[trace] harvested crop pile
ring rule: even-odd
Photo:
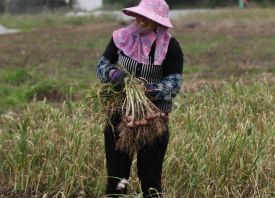
[[[166,131],[168,123],[166,114],[162,113],[152,102],[145,94],[146,89],[143,83],[145,81],[128,74],[125,82],[125,86],[123,90],[119,91],[114,89],[113,85],[109,84],[97,84],[92,88],[91,95],[92,100],[98,100],[100,104],[100,113],[104,113],[110,119],[114,113],[118,113],[121,115],[122,119],[118,127],[119,133],[119,138],[117,144],[117,149],[131,153],[139,149],[146,144],[152,144],[155,139],[162,135],[164,131]]]

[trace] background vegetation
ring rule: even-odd
[[[175,100],[174,110],[170,117],[171,138],[164,164],[163,183],[166,197],[274,197],[275,169],[274,157],[275,149],[275,79],[274,56],[275,14],[273,9],[258,9],[236,10],[223,9],[218,11],[188,15],[173,21],[175,28],[171,33],[177,38],[183,49],[185,55],[184,80],[182,91]],[[66,17],[57,14],[53,15],[42,14],[16,16],[6,15],[0,16],[0,20],[3,25],[24,29],[22,33],[0,36],[0,185],[0,197],[99,197],[103,196],[106,178],[102,130],[104,123],[98,113],[98,103],[89,101],[89,89],[96,80],[95,70],[96,64],[111,36],[111,31],[128,24],[108,18],[80,17]],[[140,196],[140,189],[135,172],[136,162],[134,161],[129,193],[134,197]]]
[[[238,5],[238,0],[226,0],[228,1],[220,0],[183,0],[185,1],[179,0],[166,0],[166,1],[169,5],[172,8],[187,7],[185,6],[192,7],[215,7],[236,6]],[[140,1],[138,0],[106,0],[103,2],[111,4],[119,4],[123,6],[131,6],[135,5]],[[249,0],[250,3],[255,4],[267,5],[274,4],[275,2],[274,0]]]
[[[72,9],[72,6],[75,0],[69,0],[68,2],[64,0],[23,0],[25,1],[19,0],[0,0],[0,13],[11,13],[15,14],[30,13],[37,13],[42,11],[57,10],[68,10]],[[226,0],[228,1],[220,0],[184,0],[186,1],[178,0],[166,0],[169,5],[171,9],[187,8],[191,8],[202,7],[209,8],[233,6],[238,6],[240,0]],[[104,0],[104,8],[111,9],[120,9],[123,7],[133,6],[138,4],[139,0]],[[275,4],[275,0],[249,0],[250,6],[258,5],[267,7]]]

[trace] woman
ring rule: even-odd
[[[145,79],[146,94],[155,105],[164,113],[168,116],[172,109],[172,100],[180,90],[182,79],[183,56],[179,43],[168,33],[168,28],[173,28],[170,20],[168,16],[169,12],[169,8],[167,4],[164,0],[141,0],[138,6],[122,9],[125,14],[136,18],[136,22],[127,27],[114,31],[111,39],[103,55],[99,61],[97,67],[97,77],[104,83],[112,83],[118,90],[123,89],[125,73],[115,66],[118,64],[129,72],[137,77],[141,77]],[[114,115],[111,120],[114,127],[107,124],[104,132],[105,138],[105,148],[108,178],[106,192],[106,197],[115,197],[119,194],[126,193],[126,184],[130,174],[130,170],[132,162],[132,155],[116,149],[116,143],[119,139],[117,126],[121,121],[121,115]],[[143,146],[137,153],[137,163],[138,175],[143,193],[143,197],[158,197],[162,194],[161,182],[162,166],[168,142],[169,134],[167,129],[161,137],[157,138],[153,144]]]

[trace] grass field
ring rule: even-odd
[[[250,9],[246,10],[225,10],[187,16],[174,20],[175,28],[172,33],[179,41],[185,54],[184,81],[181,94],[175,99],[174,110],[170,117],[170,142],[164,164],[163,177],[164,197],[171,198],[194,197],[274,197],[275,187],[275,66],[275,12],[271,9]],[[104,192],[106,176],[103,147],[102,122],[98,121],[98,108],[87,101],[86,96],[92,83],[96,82],[95,67],[114,29],[124,26],[125,22],[117,21],[106,17],[98,18],[89,17],[69,18],[58,14],[52,15],[18,16],[0,16],[0,24],[13,28],[20,28],[24,31],[18,34],[0,36],[0,197],[102,197]],[[140,189],[135,172],[135,161],[130,182],[129,197],[140,197]]]

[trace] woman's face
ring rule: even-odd
[[[156,30],[156,29],[158,25],[157,23],[145,17],[138,15],[136,17],[136,23],[140,33],[143,34],[149,33]]]

